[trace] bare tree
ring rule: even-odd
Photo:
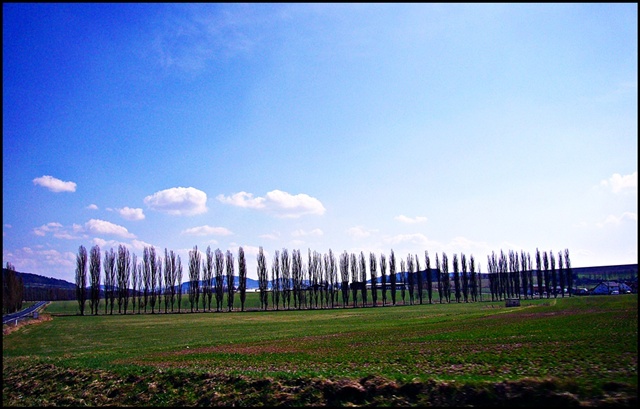
[[[450,304],[450,297],[451,293],[450,284],[450,279],[448,269],[448,258],[446,254],[447,253],[443,253],[442,258],[442,264],[443,286],[443,290],[448,304],[449,302]]]
[[[157,295],[158,309],[158,313],[162,312],[161,311],[161,307],[164,290],[163,292],[163,278],[162,257],[159,251],[156,257],[155,270],[157,285],[156,293]]]
[[[437,252],[436,254],[436,268],[437,286],[439,297],[439,303],[442,303],[443,299],[443,292],[442,279],[441,268]]]
[[[362,301],[362,306],[365,307],[367,303],[367,298],[368,298],[367,294],[366,277],[367,276],[366,271],[366,260],[363,252],[361,250],[359,257],[359,268],[361,285]]]
[[[116,255],[112,247],[109,251],[105,251],[104,261],[103,268],[105,275],[105,315],[107,312],[107,308],[110,304],[109,314],[112,315],[115,301],[116,270],[115,268],[116,262]]]
[[[573,277],[570,259],[569,250],[565,248],[564,253],[564,260],[566,268],[567,285],[569,290],[569,295],[571,298],[571,295],[573,291]]]
[[[467,261],[466,257],[464,253],[461,253],[461,262],[462,272],[461,270],[462,276],[462,289],[464,302],[467,303],[469,298],[469,277],[467,273]]]
[[[259,286],[260,298],[261,309],[266,310],[268,303],[268,273],[267,269],[266,260],[262,246],[260,246],[259,251],[257,257],[257,273]]]
[[[337,300],[338,296],[336,291],[337,287],[337,267],[336,258],[334,254],[330,248],[329,250],[330,272],[331,301],[331,308],[335,308],[335,304],[339,301]]]
[[[328,308],[329,306],[329,292],[330,270],[330,261],[329,254],[325,253],[323,256],[324,276],[321,283],[322,296],[321,297],[321,308],[323,304]]]
[[[152,245],[149,250],[149,255],[150,277],[150,299],[151,313],[154,314],[155,312],[155,306],[157,298],[158,269],[156,254],[155,249]]]
[[[425,264],[427,283],[427,292],[428,300],[429,304],[432,304],[433,281],[432,272],[431,274],[430,258],[428,254],[428,251],[425,250]]]
[[[100,298],[101,267],[101,254],[99,245],[94,245],[90,251],[90,256],[89,267],[91,287],[90,300],[90,304],[91,314],[97,315],[99,306]]]
[[[375,307],[377,306],[377,261],[376,257],[374,253],[370,253],[370,273],[372,292],[372,306]]]
[[[224,268],[225,258],[224,254],[220,249],[216,249],[215,254],[215,272],[216,276],[215,280],[216,298],[216,311],[221,312],[223,304],[224,288]]]
[[[149,297],[151,290],[151,274],[150,251],[150,247],[145,246],[143,250],[142,272],[143,284],[144,312],[147,313],[147,308]]]
[[[406,296],[407,280],[406,267],[405,262],[402,258],[400,261],[401,270],[400,268],[401,297],[403,302],[403,305],[407,305],[405,300]]]
[[[386,257],[383,253],[380,257],[381,278],[382,300],[383,306],[386,306],[387,298],[387,277],[386,272],[387,268]]]
[[[358,268],[358,264],[357,257],[355,253],[351,253],[350,258],[350,265],[352,281],[351,286],[352,286],[353,306],[357,308],[357,294],[359,285]]]
[[[291,277],[290,260],[287,249],[283,247],[281,254],[281,281],[282,299],[283,309],[290,309],[291,289]]]
[[[130,268],[130,255],[128,249],[124,245],[120,244],[118,248],[117,261],[117,271],[118,293],[118,313],[122,315],[122,309],[124,305],[125,296],[127,297],[128,291]],[[126,308],[125,313],[126,315]]]
[[[549,254],[550,268],[552,283],[552,290],[554,298],[558,297],[557,296],[557,292],[558,282],[556,266],[555,257],[553,251],[550,251]]]
[[[349,302],[349,255],[346,250],[341,254],[340,261],[341,283],[341,288],[343,308],[346,308]]]
[[[294,308],[301,309],[303,300],[303,269],[301,255],[300,250],[295,250],[295,248],[292,252],[292,261],[291,266],[293,285]]]
[[[469,294],[472,302],[477,302],[477,293],[478,289],[477,276],[475,269],[475,260],[473,256],[474,255],[470,255],[469,260]]]
[[[410,305],[414,304],[415,277],[414,266],[415,268],[414,262],[413,255],[408,254],[407,259],[407,270],[406,272],[408,280],[408,288]]]
[[[178,255],[177,254],[176,261],[176,273],[178,289],[177,290],[177,295],[178,313],[182,312],[181,311],[182,297],[182,280],[183,270],[180,256]]]
[[[392,299],[392,305],[396,306],[396,289],[397,285],[396,283],[397,279],[396,272],[396,268],[395,257],[393,249],[391,249],[390,257],[389,261],[390,271],[391,297]]]
[[[459,303],[461,302],[461,286],[460,277],[459,264],[457,254],[454,254],[453,257],[454,280],[454,284],[455,296],[456,302]]]
[[[515,296],[520,299],[522,294],[521,290],[520,269],[520,261],[518,253],[514,251],[515,252],[511,252],[513,259],[511,263],[512,264],[513,282],[513,286],[515,290]]]
[[[239,289],[239,293],[241,304],[241,311],[244,311],[245,307],[246,293],[247,277],[247,273],[246,262],[243,248],[239,247],[238,253]]]
[[[540,249],[536,248],[536,253],[535,257],[536,265],[537,279],[537,283],[539,298],[542,298],[543,290],[543,275],[541,263],[542,263],[541,259],[541,255],[539,250]]]
[[[558,270],[561,295],[563,299],[565,295],[565,286],[566,284],[565,279],[565,275],[562,251],[558,251],[558,266],[559,270]]]
[[[226,267],[227,289],[227,301],[228,311],[232,311],[234,306],[235,281],[234,270],[234,260],[233,253],[227,249],[226,256]]]
[[[168,305],[170,304],[172,313],[174,310],[176,287],[177,269],[176,262],[175,253],[165,248],[165,259],[164,263],[165,279],[165,313],[169,312],[168,311]]]
[[[202,280],[203,284],[202,293],[202,299],[203,311],[211,310],[212,288],[214,258],[214,255],[210,246],[208,246],[205,255],[205,259],[202,265]]]
[[[314,251],[313,254],[313,269],[309,271],[313,274],[310,275],[311,279],[311,286],[313,294],[313,300],[315,304],[315,308],[318,309],[318,300],[320,292],[320,283],[322,275],[322,260],[321,256],[318,252]]]
[[[524,250],[521,250],[520,255],[520,267],[521,265],[520,274],[520,280],[522,284],[522,287],[525,299],[528,299],[529,290],[528,271],[526,256]]]
[[[423,275],[420,269],[420,263],[417,254],[415,255],[416,271],[416,278],[418,294],[419,303],[423,305],[423,286],[424,288],[423,279]]]
[[[135,253],[132,253],[131,269],[132,293],[132,313],[136,314],[136,306],[138,305],[137,300],[139,299],[138,294],[139,296],[139,282],[140,284],[139,277],[140,277],[139,272],[139,267],[137,263],[137,257]]]
[[[280,255],[278,250],[276,250],[273,258],[272,267],[272,301],[272,305],[275,306],[276,310],[279,310],[281,281],[280,276]]]
[[[201,256],[196,244],[193,249],[189,251],[189,300],[190,304],[191,312],[194,312],[194,304],[197,312],[198,309],[199,293],[199,279],[201,260]]]
[[[76,257],[76,296],[79,307],[80,315],[84,315],[85,305],[87,297],[86,287],[87,281],[87,252],[85,247],[82,244],[79,248],[78,253]]]
[[[549,263],[549,258],[547,252],[543,252],[544,277],[546,296],[547,299],[550,298],[550,284]]]

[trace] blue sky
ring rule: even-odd
[[[262,245],[270,265],[274,252],[280,249],[342,253],[418,255],[424,267],[424,252],[473,255],[483,272],[491,251],[570,251],[573,267],[637,263],[638,44],[638,4],[4,4],[3,9],[3,264],[12,263],[17,270],[74,281],[77,249],[98,244],[103,252],[124,243],[140,258],[145,245],[178,252],[187,278],[189,249],[245,250],[250,277],[256,278],[256,253]]]

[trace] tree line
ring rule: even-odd
[[[275,250],[270,270],[262,246],[257,255],[258,290],[261,310],[276,310],[391,306],[399,304],[450,303],[452,295],[456,303],[482,301],[482,273],[473,256],[453,254],[451,273],[447,253],[436,254],[434,267],[428,251],[424,252],[424,270],[417,254],[408,254],[406,258],[397,260],[394,251],[382,255],[344,252],[338,256],[331,250],[324,254],[309,249],[305,264],[301,250]],[[76,259],[76,296],[81,316],[85,314],[85,304],[89,304],[90,314],[97,315],[101,301],[100,280],[104,280],[104,314],[112,314],[117,307],[118,314],[139,313],[182,312],[182,296],[188,297],[189,312],[233,310],[236,293],[240,299],[241,311],[245,311],[247,272],[244,250],[240,246],[237,254],[238,282],[236,286],[236,259],[231,251],[212,250],[210,245],[203,254],[196,245],[189,251],[187,293],[183,294],[183,268],[180,256],[165,248],[163,257],[153,246],[145,247],[140,261],[123,245],[105,252],[102,258],[99,246],[95,245],[88,251],[80,245]],[[488,255],[488,289],[493,301],[507,298],[565,296],[566,287],[572,288],[572,273],[568,249],[558,253],[558,266],[553,252],[541,252],[536,248],[534,271],[529,253],[511,251]]]
[[[10,262],[6,262],[6,267],[3,271],[2,281],[3,285],[3,293],[2,298],[3,310],[3,314],[12,313],[21,310],[23,301],[24,287],[22,278],[17,274],[14,266]]]

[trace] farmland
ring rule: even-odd
[[[56,302],[46,310],[54,319],[19,329],[3,337],[3,406],[80,405],[350,405],[527,406],[543,404],[571,406],[634,406],[637,402],[637,295],[601,296],[523,300],[521,307],[505,308],[504,301],[325,310],[77,316],[72,303]]]

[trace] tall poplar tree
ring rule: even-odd
[[[76,258],[76,296],[79,307],[80,315],[84,315],[84,313],[87,296],[86,286],[87,282],[87,252],[86,248],[80,244]]]
[[[90,304],[91,314],[97,315],[99,306],[100,298],[101,267],[101,254],[99,245],[94,245],[90,251],[90,261],[89,267],[91,287],[90,300]]]

